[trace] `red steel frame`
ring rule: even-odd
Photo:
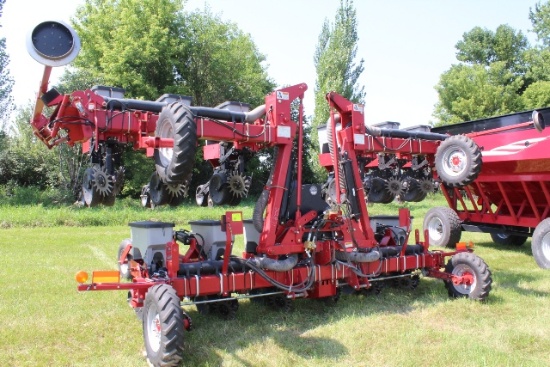
[[[337,134],[333,130],[334,142],[352,163],[353,176],[360,213],[354,218],[345,218],[340,211],[329,214],[330,224],[315,229],[305,226],[317,216],[317,212],[300,213],[301,198],[298,194],[297,212],[293,220],[283,223],[279,222],[279,207],[286,192],[285,181],[291,158],[293,138],[297,135],[300,143],[302,138],[302,103],[297,124],[290,119],[290,103],[297,98],[302,99],[307,86],[301,84],[273,92],[266,97],[266,120],[269,124],[231,124],[233,130],[219,129],[219,123],[203,119],[197,119],[197,134],[201,139],[218,140],[229,140],[258,147],[277,145],[278,153],[271,185],[264,226],[257,249],[257,255],[264,255],[276,259],[281,255],[297,254],[314,258],[314,266],[297,266],[287,271],[264,271],[267,276],[289,286],[300,285],[313,272],[315,284],[305,292],[295,293],[290,289],[286,294],[290,297],[328,297],[336,294],[338,285],[343,282],[355,289],[368,288],[375,277],[403,276],[417,270],[423,270],[424,274],[459,284],[472,281],[467,274],[458,277],[440,270],[445,266],[445,258],[458,252],[430,251],[428,242],[421,242],[418,230],[415,236],[415,243],[422,246],[422,251],[412,255],[406,254],[407,244],[403,245],[398,256],[382,257],[376,261],[348,264],[332,262],[335,251],[349,252],[355,249],[372,250],[380,247],[396,245],[390,234],[377,243],[370,225],[358,164],[358,156],[373,155],[380,151],[390,151],[408,158],[414,154],[434,155],[438,142],[395,138],[376,139],[365,134],[363,107],[352,103],[336,93],[327,94],[332,117],[338,114],[343,127]],[[133,283],[100,283],[80,284],[77,290],[132,290],[131,306],[141,308],[148,288],[159,283],[167,283],[173,286],[181,299],[210,295],[228,297],[233,293],[246,294],[258,289],[267,289],[273,286],[265,278],[252,271],[229,271],[227,261],[232,242],[232,234],[242,232],[242,222],[232,220],[234,212],[225,214],[226,248],[222,270],[217,275],[185,276],[178,275],[180,263],[201,262],[192,240],[190,248],[182,256],[177,241],[168,242],[166,252],[166,264],[168,276],[151,281],[137,263],[132,263]],[[336,233],[338,239],[320,240],[313,244],[302,241],[313,230],[320,232]],[[400,226],[410,227],[410,217],[408,209],[402,209],[399,216]],[[297,187],[301,187],[301,164],[297,164]],[[167,146],[170,139],[164,139],[154,146]],[[338,164],[329,153],[330,162],[333,167]],[[141,138],[140,143],[151,141],[155,138]],[[345,188],[338,187],[338,192],[345,193]],[[255,256],[244,252],[243,258]]]

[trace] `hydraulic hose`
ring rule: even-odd
[[[342,261],[358,262],[361,263],[368,262],[372,262],[376,261],[380,259],[380,253],[377,251],[363,252],[359,252],[355,251],[349,252],[337,251],[335,254],[336,259]]]
[[[251,263],[254,266],[264,269],[280,272],[288,271],[295,267],[298,261],[298,255],[292,255],[287,258],[283,260],[277,260],[265,257],[258,257],[252,258],[247,260],[247,263]]]

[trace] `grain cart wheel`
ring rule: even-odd
[[[131,272],[130,269],[130,261],[133,260],[133,256],[129,253],[126,257],[127,263],[123,264],[118,264],[119,271],[122,278],[124,279],[131,280],[132,278]],[[120,244],[118,249],[117,256],[117,262],[120,261],[121,256],[128,244],[132,244],[130,239],[124,239]]]
[[[155,149],[154,155],[157,171],[162,180],[168,183],[183,183],[191,174],[195,158],[195,154],[197,142],[196,125],[191,111],[188,106],[180,102],[175,102],[162,109],[157,122],[155,133],[155,137],[166,138],[174,138],[174,148],[163,148]]]
[[[430,209],[425,216],[423,224],[423,229],[428,230],[429,236],[429,241],[430,245],[445,247],[454,247],[461,237],[461,222],[455,211],[446,207],[436,207]]]
[[[143,310],[143,333],[147,358],[153,366],[178,366],[183,357],[184,327],[184,314],[180,304],[180,300],[176,293],[174,288],[166,284],[154,285],[149,289],[146,295]]]
[[[440,179],[449,187],[462,187],[468,185],[473,182],[480,172],[482,164],[482,158],[480,149],[474,141],[468,137],[461,135],[456,135],[449,137],[440,144],[436,151],[435,158],[435,167]]]
[[[531,243],[533,256],[539,267],[543,269],[550,269],[550,218],[546,218],[536,226],[535,230],[532,237]]]
[[[154,172],[150,178],[149,187],[149,195],[152,206],[158,206],[167,204],[171,201],[171,196],[166,185],[162,181],[158,173]]]
[[[445,285],[450,296],[454,298],[463,297],[467,297],[474,300],[483,301],[487,298],[491,289],[492,280],[490,270],[487,265],[480,257],[468,252],[454,254],[448,262],[445,268],[447,273],[462,277],[465,282],[456,284],[452,281],[445,281]]]
[[[503,245],[510,246],[508,245],[517,246],[521,246],[526,242],[527,238],[527,236],[515,235],[504,233],[490,233],[491,237],[494,243],[501,245]]]
[[[82,196],[85,203],[88,207],[94,207],[100,204],[103,198],[101,194],[94,186],[94,172],[95,174],[94,168],[90,167],[85,170],[83,178],[82,189]]]

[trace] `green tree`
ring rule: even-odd
[[[328,18],[324,22],[319,36],[314,57],[314,63],[317,75],[315,90],[315,106],[313,122],[313,128],[325,123],[329,115],[325,94],[331,91],[336,91],[348,99],[358,103],[363,102],[365,96],[364,87],[358,85],[358,80],[364,69],[363,64],[363,59],[356,63],[358,35],[357,30],[357,18],[353,0],[341,0],[333,24],[329,23]]]
[[[357,43],[359,39],[357,32],[357,17],[355,8],[352,0],[340,0],[340,4],[332,24],[327,18],[323,24],[318,40],[314,56],[314,63],[317,75],[315,86],[315,105],[312,125],[315,135],[317,126],[325,124],[329,116],[329,111],[325,95],[331,91],[336,91],[351,101],[363,104],[365,95],[364,87],[359,85],[358,80],[364,69],[363,65],[364,60],[356,61],[358,47]],[[310,154],[311,163],[317,167],[318,179],[321,180],[324,173],[318,166],[317,154],[319,150],[317,139],[312,139],[312,150]]]
[[[437,119],[436,125],[443,125],[518,111],[523,108],[523,100],[521,96],[533,81],[528,74],[527,52],[531,49],[527,39],[521,31],[517,31],[507,25],[500,25],[495,32],[477,27],[468,32],[464,33],[463,37],[455,46],[457,50],[457,59],[461,63],[453,65],[441,75],[439,83],[435,87],[439,96],[439,100],[435,107],[434,115]]]
[[[7,129],[7,124],[6,122],[14,108],[13,99],[11,95],[14,82],[11,76],[8,68],[9,62],[9,57],[6,51],[6,38],[0,38],[0,131]],[[5,0],[0,0],[0,18],[3,14],[3,7],[5,3]]]

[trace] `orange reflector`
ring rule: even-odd
[[[467,243],[463,242],[458,242],[456,245],[456,250],[459,251],[464,251],[468,249],[473,249],[474,247],[473,241],[472,243],[471,241]]]
[[[92,283],[116,283],[120,282],[120,275],[119,271],[113,270],[108,270],[106,271],[93,271],[92,276]]]
[[[84,271],[80,271],[76,273],[75,278],[77,282],[81,284],[85,283],[88,279],[88,273]]]

